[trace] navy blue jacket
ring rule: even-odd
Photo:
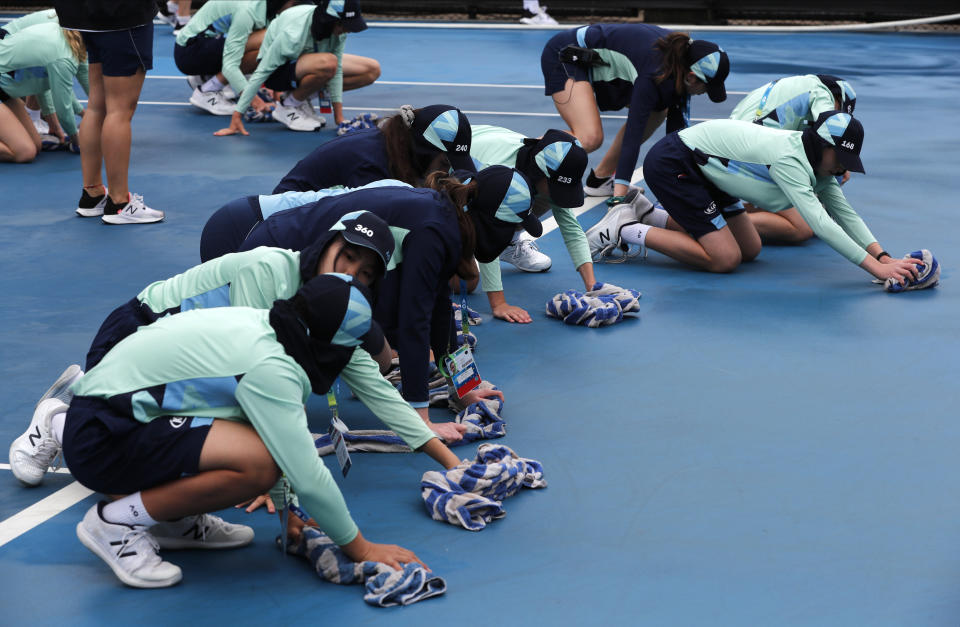
[[[321,237],[345,214],[359,210],[370,211],[388,223],[397,241],[394,257],[397,267],[387,273],[380,286],[374,309],[374,317],[381,326],[392,346],[400,353],[403,397],[416,407],[428,405],[429,348],[439,360],[456,346],[456,334],[453,322],[448,281],[454,274],[461,255],[461,243],[455,208],[445,194],[429,189],[397,187],[358,190],[278,212],[256,226],[241,246],[241,251],[265,245],[301,250]]]
[[[592,84],[600,110],[617,110],[630,106],[623,143],[616,171],[616,179],[629,182],[638,159],[643,134],[651,112],[677,108],[682,102],[683,97],[676,92],[673,77],[669,77],[658,84],[655,80],[660,70],[664,55],[654,46],[657,39],[669,35],[672,31],[648,24],[594,24],[587,28],[584,38],[586,47],[593,49],[607,49],[621,53],[629,59],[637,71],[637,78],[632,84],[625,80],[593,81]],[[685,127],[684,120],[671,112],[667,132],[671,132]]]
[[[274,189],[272,193],[276,194],[288,191],[314,191],[340,185],[348,187],[358,187],[381,179],[392,178],[389,167],[384,136],[379,129],[371,128],[352,132],[334,139],[318,147],[295,165]]]

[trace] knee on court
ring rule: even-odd
[[[726,273],[733,272],[740,264],[744,260],[739,250],[729,252],[719,253],[712,256],[706,269],[711,272],[718,273]]]
[[[604,136],[602,129],[574,133],[586,152],[590,153],[598,149],[603,144]]]

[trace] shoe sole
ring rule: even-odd
[[[69,406],[69,401],[61,396],[78,377],[83,371],[79,365],[73,364],[66,369],[41,397],[37,403],[37,407],[42,402],[50,398],[56,398]]]
[[[125,218],[118,218],[117,215],[103,215],[102,218],[103,223],[113,225],[140,224],[150,224],[164,221],[165,216],[156,219],[142,220],[133,220]]]
[[[590,188],[584,187],[584,194],[588,196],[597,197],[608,197],[613,195],[612,190],[608,191],[601,190],[594,188]]]
[[[232,108],[228,110],[218,110],[210,106],[205,103],[200,103],[196,102],[191,98],[189,101],[191,105],[200,109],[206,112],[216,116],[231,116],[233,112]]]
[[[142,580],[134,577],[122,569],[113,562],[113,555],[105,551],[93,537],[85,530],[82,521],[77,524],[76,531],[78,538],[83,545],[105,562],[119,579],[125,584],[132,587],[141,588],[159,588],[171,586],[181,581],[182,577],[182,572],[167,580],[152,581],[148,580]]]
[[[254,539],[253,535],[248,540],[242,540],[212,543],[187,539],[171,538],[162,538],[159,536],[153,536],[162,550],[190,550],[194,549],[205,550],[214,550],[238,548],[246,546],[252,543]]]
[[[103,215],[103,209],[81,208],[76,208],[76,214],[80,217],[98,217]]]
[[[552,264],[543,269],[529,269],[520,267],[513,264],[518,269],[524,272],[529,273],[543,273],[548,272],[552,268]]]

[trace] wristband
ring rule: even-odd
[[[883,250],[874,258],[879,261],[883,256],[892,257],[887,251]]]

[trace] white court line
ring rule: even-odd
[[[543,89],[543,85],[505,84],[471,83],[431,82],[409,81],[397,81],[377,80],[373,85],[395,85],[418,86],[464,87],[487,88],[520,89]],[[153,75],[148,74],[146,79],[173,80],[185,80],[185,76]],[[745,95],[750,92],[742,91],[734,91],[728,90],[727,95]]]
[[[91,495],[94,492],[76,482],[72,482],[63,488],[0,523],[0,547],[20,536]]]
[[[480,110],[462,110],[463,114],[474,115],[498,115],[520,117],[560,117],[558,113],[540,112],[515,112]],[[185,107],[194,106],[187,102],[147,101],[139,101],[138,105],[170,106]],[[345,105],[344,110],[368,111],[381,112],[396,112],[398,107],[346,107]],[[601,117],[605,119],[627,119],[627,115],[613,115],[603,114]],[[691,121],[698,122],[706,121],[714,118],[690,118]],[[82,99],[78,101],[82,103],[87,103],[87,100]]]
[[[59,468],[55,470],[49,470],[46,472],[50,473],[51,472],[59,474],[70,474],[69,469],[65,468]],[[11,468],[10,463],[0,463],[0,470],[10,470]]]

